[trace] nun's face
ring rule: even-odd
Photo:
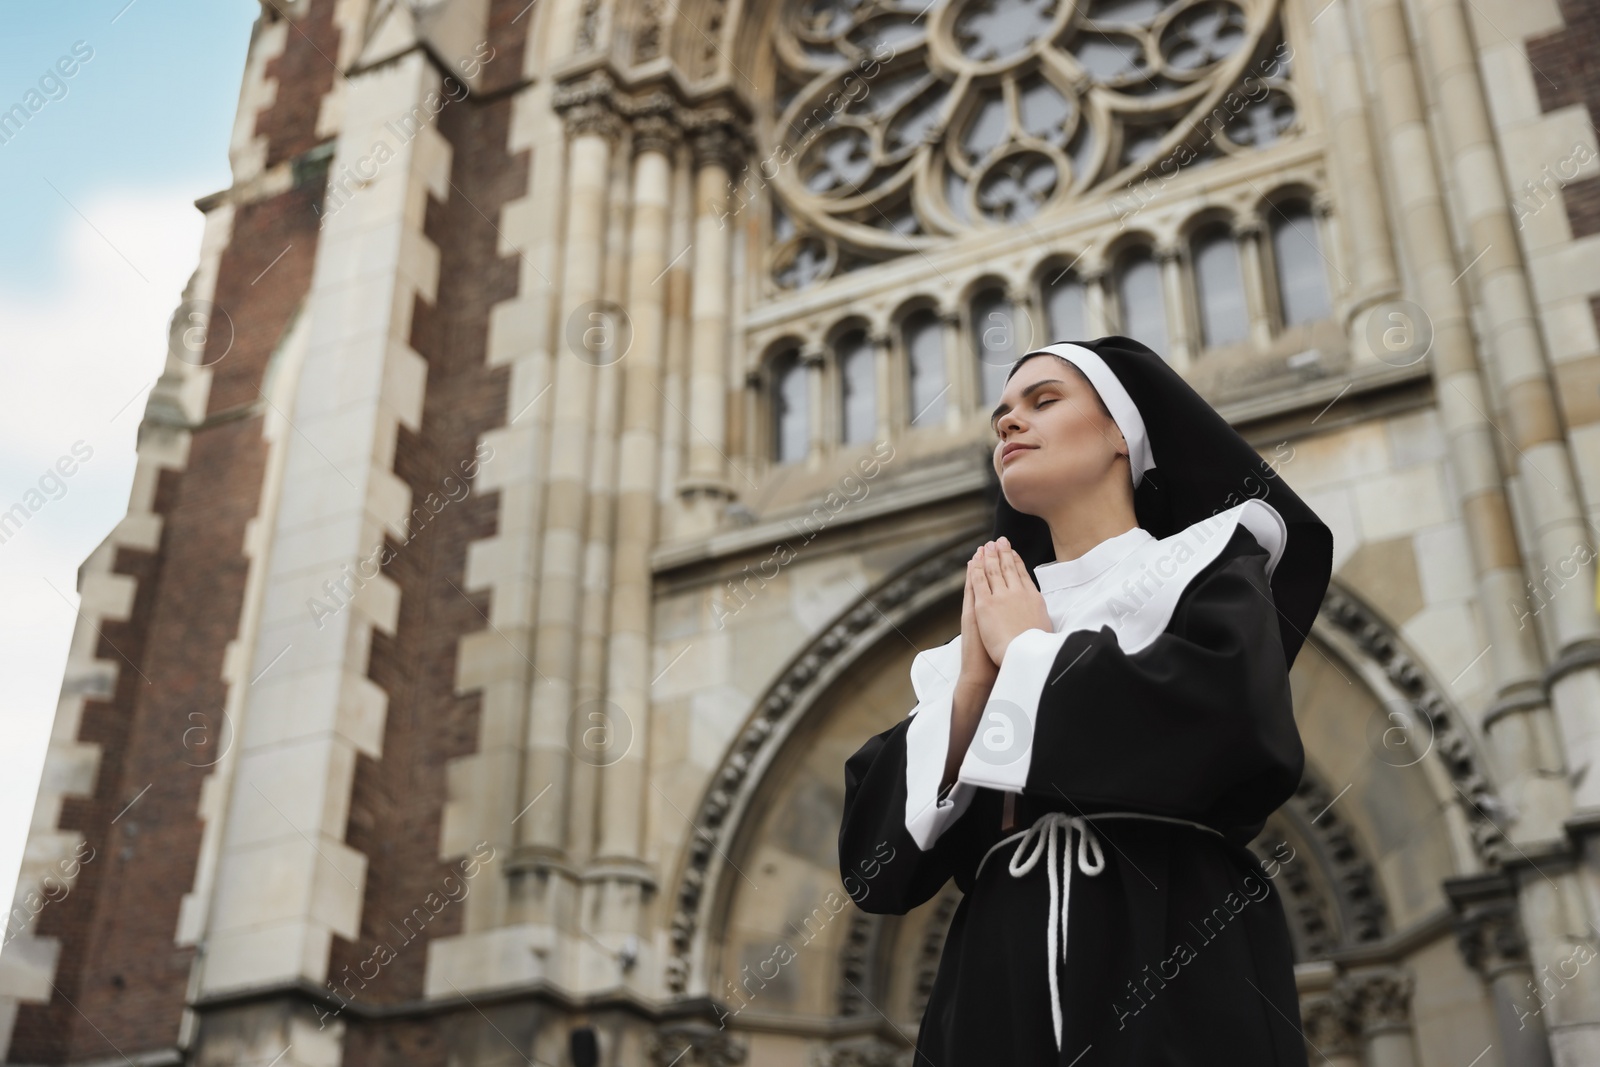
[[[1091,384],[1076,366],[1051,354],[1028,359],[1012,374],[1002,394],[999,409],[1003,412],[991,421],[996,435],[993,458],[1008,503],[1022,513],[1044,516],[1066,497],[1080,496],[1111,478],[1113,464],[1128,451],[1125,440]],[[1119,477],[1128,480],[1125,463]]]

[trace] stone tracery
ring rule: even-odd
[[[929,5],[913,0],[809,0],[785,13],[776,27],[778,157],[793,164],[775,168],[770,273],[780,289],[799,289],[849,270],[929,247],[954,235],[1026,222],[1102,191],[1126,185],[1172,157],[1200,165],[1219,156],[1253,151],[1293,134],[1296,109],[1274,0],[969,0]],[[1245,87],[1235,106],[1220,107],[1226,93]]]

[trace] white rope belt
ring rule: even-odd
[[[991,846],[978,865],[975,881],[989,855],[1008,842],[1021,838],[1007,868],[1013,877],[1023,877],[1035,867],[1042,851],[1046,853],[1050,900],[1047,922],[1047,953],[1053,1024],[1057,1050],[1061,1048],[1063,1019],[1058,986],[1056,938],[1058,923],[1060,930],[1060,963],[1065,963],[1068,909],[1072,872],[1072,830],[1078,830],[1077,867],[1087,876],[1098,875],[1104,868],[1104,859],[1099,840],[1088,821],[1103,818],[1140,818],[1187,825],[1225,836],[1214,828],[1195,821],[1140,812],[1100,812],[1083,815],[1071,815],[1058,811],[1049,811],[1039,816],[1030,827],[1007,836]],[[1065,833],[1061,864],[1065,873],[1057,878],[1057,829]],[[1087,858],[1090,851],[1096,856],[1092,865]]]

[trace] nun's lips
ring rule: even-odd
[[[1002,449],[1001,458],[1001,465],[1006,464],[1012,456],[1026,450],[1031,450],[1038,447],[1013,442],[1008,444]]]

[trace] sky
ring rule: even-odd
[[[35,109],[21,128],[0,127],[0,513],[23,501],[43,502],[0,547],[0,769],[0,890],[8,904],[18,873],[78,607],[76,570],[126,511],[135,461],[135,436],[150,387],[164,362],[168,321],[198,260],[203,220],[193,201],[231,184],[227,151],[257,0],[72,0],[0,5],[0,113],[31,102]]]

